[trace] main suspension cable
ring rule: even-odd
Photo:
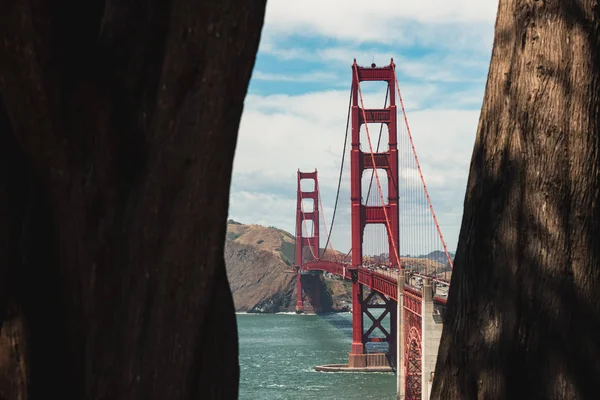
[[[324,248],[323,254],[329,245],[331,236],[333,230],[334,224],[338,203],[341,185],[342,178],[347,144],[349,123],[352,103],[352,89],[350,89],[349,103],[348,108],[346,129],[342,156],[337,190],[334,208],[332,216],[332,220],[326,244]]]
[[[320,190],[318,190],[318,194],[319,206],[321,212],[320,213],[323,220],[323,223],[326,235],[329,236],[329,232],[328,231],[326,222],[325,217],[322,199],[320,194]],[[321,253],[322,258],[327,249],[327,247],[324,247],[322,255]],[[328,243],[331,250],[334,250],[331,244],[329,243]]]

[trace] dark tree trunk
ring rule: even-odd
[[[597,399],[600,368],[600,11],[598,0],[548,0],[542,1],[500,0],[493,53],[468,182],[464,213],[444,328],[431,396],[435,399]]]
[[[57,396],[63,399],[237,399],[239,374],[236,321],[223,258],[231,170],[240,117],[260,37],[266,0],[209,0],[93,1],[5,0],[0,17],[0,219],[0,399],[36,399]]]

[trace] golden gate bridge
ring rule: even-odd
[[[388,66],[361,67],[354,60],[344,145],[333,214],[328,228],[319,187],[318,172],[297,172],[296,242],[297,303],[295,310],[299,313],[312,309],[320,311],[320,275],[324,272],[346,279],[352,283],[352,341],[347,365],[324,365],[316,369],[323,371],[396,371],[398,378],[398,397],[407,400],[428,399],[436,361],[453,261],[442,234],[417,156],[398,82],[393,58]],[[351,247],[347,253],[334,250],[331,240],[334,228],[342,225],[336,215],[345,213],[350,219]],[[386,86],[383,108],[366,108],[362,82],[380,82]],[[327,238],[324,247],[320,247],[320,231],[321,221]],[[387,343],[387,350],[382,351],[370,343]],[[373,125],[380,129],[374,146]],[[308,190],[305,185],[312,182],[312,187]]]

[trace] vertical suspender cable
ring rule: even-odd
[[[441,241],[449,263],[451,268],[453,268],[453,263],[448,251],[446,244],[444,239],[432,204],[430,198],[419,163],[414,144],[408,123],[406,114],[398,83],[395,67],[393,67],[394,75],[400,103],[403,115],[405,122],[408,135],[417,167],[418,171],[428,203],[431,212],[439,235]]]

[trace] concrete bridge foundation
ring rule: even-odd
[[[442,318],[436,308],[434,300],[434,292],[431,278],[428,278],[423,282],[421,304],[421,400],[429,400],[433,378],[443,326]],[[404,299],[404,273],[399,276],[398,283],[398,321],[397,340],[399,344],[397,357],[398,361],[397,374],[397,400],[418,400],[416,399],[408,399],[405,395],[406,382],[405,375],[406,371],[405,366],[407,362],[406,357],[406,349],[405,330],[403,325],[406,323],[404,306],[402,307]]]
[[[405,323],[403,301],[405,277],[403,271],[401,271],[398,276],[397,295],[397,332],[397,347],[396,345],[397,355],[396,359],[397,361],[396,369],[397,383],[397,399],[405,400],[405,355],[404,346],[405,348],[404,327]]]
[[[430,398],[430,392],[438,354],[438,350],[440,342],[443,326],[441,318],[435,318],[436,314],[433,294],[432,279],[426,279],[423,286],[422,307],[422,396],[422,400]]]

